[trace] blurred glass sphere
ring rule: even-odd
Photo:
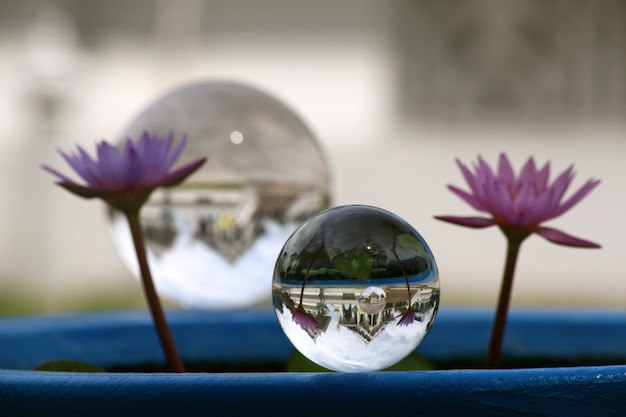
[[[303,355],[319,365],[335,371],[352,372],[377,371],[393,365],[413,352],[429,331],[434,321],[439,304],[439,280],[437,267],[430,249],[420,234],[401,218],[387,211],[370,206],[353,205],[333,208],[312,216],[294,232],[281,250],[274,270],[272,292],[274,309],[278,320],[288,338]]]
[[[269,289],[276,256],[284,242],[302,221],[329,206],[330,178],[326,160],[318,143],[305,123],[286,105],[265,93],[245,85],[228,82],[201,82],[179,88],[154,102],[133,121],[122,137],[136,139],[145,131],[164,137],[173,131],[178,141],[185,134],[188,141],[178,165],[206,155],[208,162],[178,187],[157,189],[141,210],[141,221],[147,245],[149,262],[159,294],[175,301],[185,308],[232,309],[256,305],[269,298]],[[108,220],[114,244],[123,260],[138,277],[138,268],[130,235],[124,216],[109,209]]]

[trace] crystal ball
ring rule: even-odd
[[[269,288],[276,256],[284,242],[300,223],[313,214],[329,207],[329,170],[321,148],[310,130],[299,116],[282,102],[262,91],[239,83],[216,81],[205,81],[181,87],[158,99],[142,112],[121,135],[120,142],[128,137],[136,139],[145,131],[164,137],[170,132],[174,133],[176,142],[186,135],[187,144],[175,167],[202,156],[208,157],[208,161],[182,184],[175,187],[157,189],[143,207],[140,214],[152,274],[159,294],[186,308],[231,309],[254,306],[270,299]],[[109,210],[107,216],[110,233],[118,253],[135,275],[139,274],[128,226],[121,213]]]
[[[439,303],[439,282],[437,266],[428,245],[419,233],[401,218],[383,209],[361,205],[350,205],[328,209],[309,218],[289,237],[280,252],[274,268],[272,291],[273,306],[280,325],[296,349],[310,360],[328,369],[344,372],[376,371],[391,366],[413,352],[426,335],[434,321]]]

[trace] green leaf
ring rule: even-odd
[[[384,369],[384,371],[412,371],[427,370],[431,370],[435,369],[431,362],[422,356],[416,353],[413,353],[408,356],[396,364]]]
[[[342,253],[334,257],[332,261],[334,266],[336,267],[339,273],[348,278],[356,278],[362,280],[366,280],[371,276],[372,268],[371,256],[364,251],[355,252],[353,251]]]
[[[419,252],[419,251],[423,251],[423,247],[421,243],[412,235],[407,233],[403,233],[396,236],[396,240],[401,247],[406,248],[414,249]]]
[[[416,251],[417,255],[423,258],[427,261],[428,265],[430,265],[430,258],[421,242],[412,235],[407,233],[396,235],[396,239],[400,247],[404,248],[413,249]]]
[[[102,367],[95,365],[78,361],[70,360],[53,360],[42,363],[33,369],[39,371],[64,372],[76,372],[93,373],[106,372]]]
[[[294,349],[287,363],[287,372],[334,372],[315,363],[307,358],[303,355],[296,349]]]

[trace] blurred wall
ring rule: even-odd
[[[462,123],[497,119],[501,123],[519,123],[546,124],[622,121],[626,110],[626,5],[623,1],[513,0],[435,1],[408,0],[396,3],[395,11],[399,17],[395,41],[398,48],[399,78],[398,113],[405,119],[427,122]]]
[[[554,223],[567,231],[604,244],[600,252],[559,248],[535,237],[522,250],[514,302],[520,305],[568,305],[626,307],[626,259],[622,256],[626,183],[624,123],[626,112],[626,2],[618,1],[518,1],[476,0],[468,1],[352,0],[330,1],[122,0],[98,1],[0,0],[0,207],[0,292],[34,298],[38,308],[63,309],[78,299],[102,296],[140,298],[138,286],[115,254],[104,228],[102,205],[78,199],[52,185],[52,178],[38,168],[40,163],[64,166],[56,151],[80,144],[90,147],[101,138],[115,138],[147,104],[179,85],[202,78],[233,79],[259,87],[285,101],[309,123],[327,152],[334,174],[336,204],[367,203],[390,209],[411,222],[432,245],[442,273],[444,303],[494,305],[505,245],[497,230],[473,231],[435,222],[433,214],[472,214],[472,210],[445,189],[447,183],[463,184],[453,160],[457,156],[468,162],[481,153],[494,163],[500,151],[507,151],[518,167],[532,153],[540,164],[551,159],[556,173],[574,162],[580,172],[575,187],[591,176],[603,178],[603,185],[576,209]]]

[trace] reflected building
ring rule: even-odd
[[[151,250],[158,256],[173,246],[178,234],[189,233],[197,240],[202,242],[229,261],[234,262],[253,245],[257,237],[264,234],[266,222],[296,225],[325,204],[321,193],[301,186],[290,186],[270,184],[192,187],[179,187],[174,190],[157,190],[142,210],[142,223],[147,243]]]
[[[195,206],[193,219],[190,224],[195,225],[194,235],[196,239],[205,243],[220,254],[230,262],[233,262],[251,246],[257,236],[263,232],[257,213],[259,208],[259,200],[256,194],[249,186],[238,189],[212,190],[210,195],[198,195]]]
[[[307,332],[314,340],[327,330],[332,319],[329,314],[337,318],[336,323],[336,330],[345,329],[355,334],[367,344],[383,332],[388,325],[395,322],[397,317],[411,306],[416,312],[416,320],[424,323],[426,315],[431,314],[438,301],[438,289],[422,286],[412,286],[410,304],[407,297],[407,290],[405,286],[388,287],[384,289],[384,302],[374,308],[368,303],[364,305],[361,295],[364,289],[360,288],[340,287],[316,287],[306,286],[302,296],[302,306],[307,313],[323,322],[326,326],[320,326],[317,333]],[[298,307],[302,288],[300,287],[283,289],[282,298],[285,302]]]

